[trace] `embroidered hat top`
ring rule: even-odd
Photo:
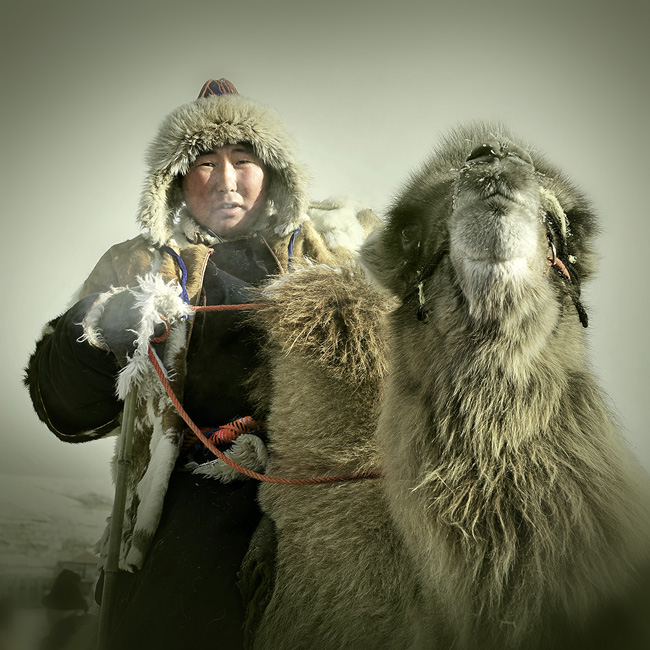
[[[205,97],[212,95],[239,94],[233,83],[224,78],[216,80],[209,80],[204,83],[198,96],[198,98]]]

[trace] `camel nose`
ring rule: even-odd
[[[514,156],[518,158],[526,164],[533,165],[533,161],[528,152],[514,144],[509,142],[484,142],[474,148],[466,158],[466,162],[475,161],[487,161],[497,158],[502,159],[510,156]]]
[[[481,160],[489,159],[499,157],[498,150],[498,145],[485,143],[474,148],[471,152],[466,159],[467,162]]]

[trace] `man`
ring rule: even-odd
[[[62,441],[81,442],[105,436],[118,428],[123,402],[115,396],[116,384],[121,397],[138,385],[133,459],[127,479],[127,504],[120,556],[119,597],[111,648],[241,648],[244,605],[237,589],[237,571],[261,515],[255,502],[256,485],[205,463],[214,458],[188,431],[146,361],[146,345],[152,332],[159,333],[166,317],[170,332],[156,348],[176,393],[197,426],[212,429],[253,414],[264,416],[249,397],[245,384],[259,364],[260,341],[239,312],[193,313],[186,306],[249,303],[248,289],[261,283],[270,275],[290,272],[292,263],[302,258],[333,265],[354,252],[377,221],[373,212],[333,203],[309,204],[304,169],[294,160],[291,142],[276,114],[239,94],[231,83],[224,79],[206,82],[198,99],[173,111],[164,121],[148,152],[149,167],[138,215],[143,234],[113,247],[103,256],[81,288],[77,301],[66,313],[50,322],[29,363],[26,379],[37,414]],[[225,452],[236,460],[246,459],[262,470],[265,453],[256,423]]]

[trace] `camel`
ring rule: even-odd
[[[392,202],[384,225],[361,247],[360,262],[339,269],[308,265],[267,285],[261,295],[267,306],[252,315],[268,337],[267,371],[257,393],[268,412],[269,474],[288,477],[381,471],[379,478],[311,486],[261,485],[260,504],[274,527],[277,542],[273,586],[265,596],[266,608],[254,625],[254,650],[477,649],[643,648],[649,640],[642,578],[649,565],[647,478],[626,446],[589,365],[584,330],[588,323],[579,288],[596,270],[596,221],[589,202],[565,174],[499,124],[475,123],[453,130]]]

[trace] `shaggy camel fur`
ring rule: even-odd
[[[259,500],[277,528],[275,584],[255,635],[255,650],[402,648],[458,649],[641,648],[648,642],[644,601],[628,595],[648,560],[647,514],[642,473],[622,441],[587,362],[583,327],[588,319],[580,301],[580,284],[595,271],[594,218],[588,202],[562,173],[499,126],[477,124],[455,130],[413,178],[391,207],[386,225],[365,243],[361,256],[372,277],[397,300],[395,307],[355,269],[306,268],[279,279],[264,290],[269,306],[255,315],[270,337],[271,388],[269,431],[271,457],[267,473],[284,476],[339,474],[381,468],[385,478],[309,487],[263,484]]]
[[[263,293],[267,306],[255,312],[254,319],[263,321],[270,338],[266,349],[272,361],[272,378],[261,383],[264,388],[273,387],[268,427],[271,451],[266,473],[284,477],[308,477],[372,472],[380,468],[374,436],[382,385],[386,374],[385,347],[380,328],[389,306],[386,297],[369,286],[362,270],[352,267],[336,270],[322,266],[299,269],[282,278]],[[261,484],[259,502],[275,523],[278,549],[274,591],[255,634],[254,649],[399,649],[417,621],[418,586],[401,541],[391,520],[382,480],[367,479],[359,481],[303,486]]]

